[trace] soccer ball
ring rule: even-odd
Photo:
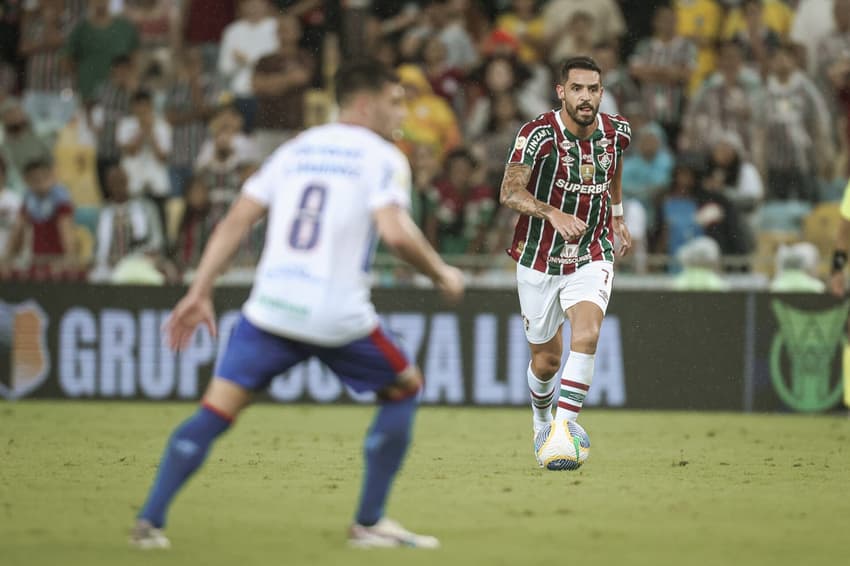
[[[549,470],[577,470],[589,456],[590,441],[586,431],[575,421],[565,421],[557,422],[553,421],[541,429],[535,436],[535,454],[540,467],[544,467]]]

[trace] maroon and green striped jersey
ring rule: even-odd
[[[597,114],[597,128],[587,140],[579,139],[565,128],[558,109],[543,114],[522,126],[517,135],[508,162],[530,165],[532,172],[527,189],[537,199],[583,220],[589,226],[583,237],[566,242],[546,220],[523,215],[518,219],[511,248],[506,251],[519,264],[553,275],[569,274],[590,261],[614,261],[612,218],[610,207],[610,188],[624,151],[630,143],[631,131],[628,121],[620,115]]]

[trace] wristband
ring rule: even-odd
[[[613,216],[617,216],[621,217],[624,216],[624,211],[622,203],[611,204],[611,208]]]
[[[832,272],[835,273],[842,272],[844,269],[848,261],[848,255],[846,251],[841,250],[837,250],[833,252],[832,261]]]

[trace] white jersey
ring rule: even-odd
[[[411,171],[406,157],[393,145],[366,128],[342,124],[330,124],[311,128],[280,147],[244,185],[243,194],[268,207],[268,223],[264,248],[250,297],[242,309],[249,321],[266,331],[319,345],[338,346],[369,334],[379,322],[370,298],[369,270],[378,238],[371,214],[377,209],[390,205],[410,207]]]

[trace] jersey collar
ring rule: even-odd
[[[558,127],[565,137],[574,141],[583,141],[567,129],[560,114],[560,109],[555,109],[553,112],[556,123]],[[604,129],[602,123],[601,112],[597,112],[597,127],[588,139],[588,141],[594,141],[604,137]]]

